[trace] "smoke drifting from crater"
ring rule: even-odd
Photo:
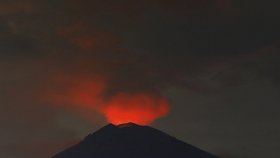
[[[124,123],[131,122],[142,125],[146,125],[151,123],[152,122],[156,119],[164,116],[168,114],[169,110],[169,104],[167,100],[163,97],[155,96],[147,94],[134,94],[120,93],[112,98],[102,109],[101,111],[103,112],[106,117],[108,121],[114,124],[120,124]]]
[[[157,94],[153,94],[150,92],[121,92],[108,96],[106,95],[108,87],[105,79],[101,79],[101,77],[80,77],[60,76],[53,80],[49,86],[46,90],[45,96],[52,104],[71,109],[81,111],[80,109],[85,109],[98,111],[105,116],[108,122],[115,124],[120,124],[130,122],[136,123],[142,125],[146,125],[152,123],[155,119],[166,116],[169,112],[169,104],[166,98]]]

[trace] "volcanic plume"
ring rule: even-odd
[[[82,109],[94,110],[104,115],[108,122],[116,125],[131,122],[141,125],[147,125],[151,123],[158,118],[166,116],[169,112],[169,104],[168,100],[164,97],[158,94],[149,92],[117,92],[110,96],[106,96],[108,89],[106,80],[102,77],[98,76],[99,77],[93,76],[89,77],[81,76],[76,77],[66,76],[60,76],[54,80],[52,84],[55,86],[48,89],[47,98],[53,104],[70,109],[78,111],[84,111]]]
[[[144,125],[150,124],[152,122],[157,118],[165,116],[169,111],[169,107],[168,102],[165,98],[161,97],[144,94],[134,94],[120,93],[112,98],[102,109],[102,111],[105,115],[108,121],[114,124],[120,124],[129,122],[133,122],[137,124]]]

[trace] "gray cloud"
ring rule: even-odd
[[[44,1],[38,2],[28,1],[22,6],[15,1],[0,6],[1,19],[0,24],[0,76],[1,124],[3,124],[0,134],[2,151],[0,157],[42,157],[51,155],[90,132],[105,124],[104,118],[93,112],[95,121],[93,125],[80,115],[83,111],[73,112],[73,109],[68,109],[47,105],[37,98],[39,93],[47,86],[46,82],[58,74],[66,74],[70,76],[93,76],[97,75],[107,76],[109,89],[105,92],[109,96],[120,91],[147,91],[164,95],[170,99],[172,104],[171,115],[158,121],[153,125],[185,141],[203,148],[218,155],[225,153],[225,157],[277,157],[277,144],[275,140],[279,139],[278,116],[279,106],[279,23],[277,19],[279,12],[275,9],[273,0],[265,2],[257,1],[229,1],[225,2],[217,1],[203,1],[199,3],[195,1],[138,1],[134,3],[126,1],[119,2],[107,1],[72,1]],[[37,149],[46,146],[51,146],[49,151],[44,151]],[[33,154],[35,148],[38,153]]]

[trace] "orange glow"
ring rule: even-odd
[[[108,121],[116,125],[124,123],[132,122],[141,125],[146,125],[151,123],[156,119],[164,116],[168,114],[169,110],[169,106],[168,102],[165,98],[161,97],[144,94],[132,94],[120,93],[112,98],[104,107],[102,111],[105,115]]]
[[[60,75],[56,77],[48,84],[49,86],[46,91],[46,98],[50,103],[54,105],[58,105],[63,108],[74,110],[81,113],[84,117],[90,119],[95,117],[89,115],[90,111],[96,111],[102,114],[106,117],[107,121],[116,125],[131,122],[141,125],[146,125],[151,123],[155,120],[162,117],[166,116],[169,112],[169,105],[168,101],[164,97],[149,93],[118,93],[112,96],[109,100],[105,99],[107,87],[106,80],[101,77],[70,76],[64,75]]]

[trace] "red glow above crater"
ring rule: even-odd
[[[102,111],[105,115],[108,121],[116,125],[117,125],[130,122],[141,125],[146,125],[151,123],[156,119],[162,117],[163,117],[168,114],[169,110],[169,105],[168,101],[164,98],[162,97],[144,94],[132,94],[120,93],[112,98],[103,108]]]
[[[112,123],[116,125],[122,124],[130,122],[141,125],[147,125],[151,123],[157,119],[165,116],[170,112],[169,103],[165,97],[148,92],[128,93],[119,92],[110,97],[109,99],[105,97],[106,95],[106,86],[107,88],[106,80],[98,76],[88,77],[79,76],[74,77],[62,76],[64,75],[53,78],[50,83],[50,89],[47,88],[44,98],[46,98],[51,104],[58,105],[62,107],[80,112],[87,118],[91,119],[95,116],[91,116],[90,111],[95,111],[99,112],[104,115],[108,122]]]

